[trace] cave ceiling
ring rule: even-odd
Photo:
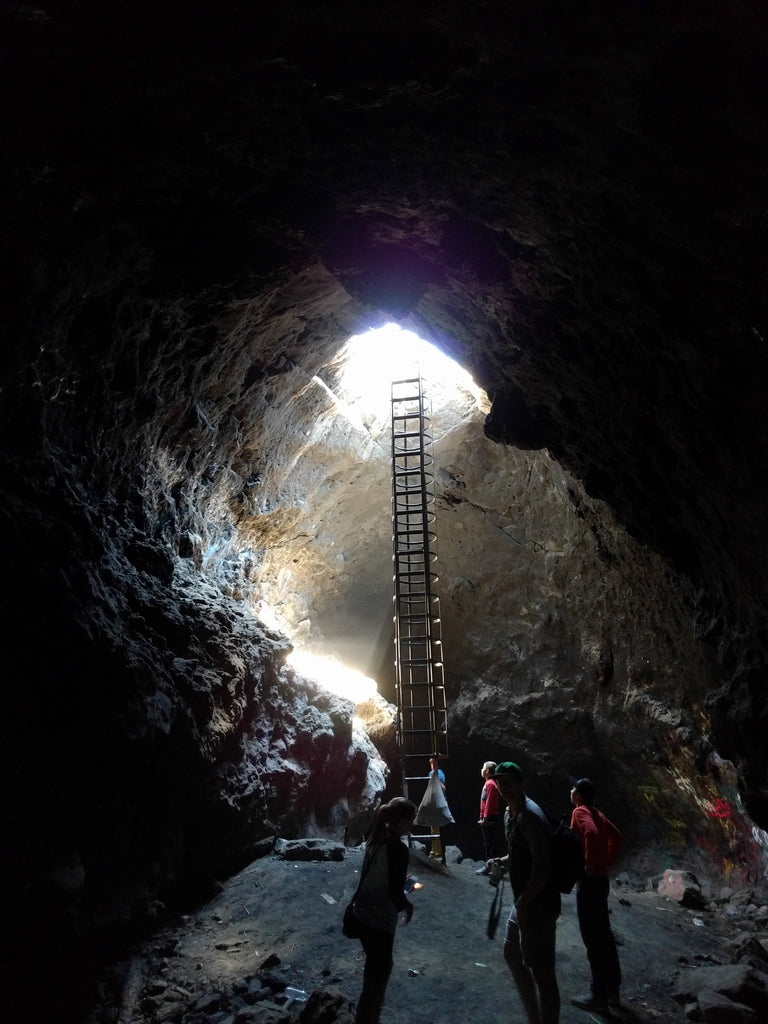
[[[437,482],[443,598],[453,652],[454,729],[474,760],[488,743],[560,778],[563,757],[542,736],[568,736],[568,754],[589,767],[613,771],[626,802],[639,764],[685,775],[725,758],[754,818],[766,826],[766,549],[768,336],[766,332],[766,15],[758,3],[585,5],[565,3],[277,4],[41,3],[3,13],[2,323],[3,520],[10,566],[3,608],[9,634],[51,644],[30,674],[46,708],[39,721],[18,680],[30,681],[26,644],[5,649],[13,720],[40,740],[70,719],[79,737],[99,721],[120,735],[120,758],[151,718],[153,735],[171,737],[180,711],[200,726],[206,757],[232,762],[231,721],[257,731],[243,678],[276,676],[289,642],[254,625],[264,607],[279,604],[294,641],[337,652],[372,675],[388,661],[391,621],[387,443],[370,425],[342,410],[340,354],[349,337],[392,322],[416,333],[468,370],[483,395],[439,425]],[[96,679],[119,651],[123,693],[115,705]],[[262,785],[241,763],[237,799]],[[659,813],[677,816],[663,788],[655,779]],[[275,738],[267,762],[304,734]],[[60,732],[44,757],[69,756]],[[216,622],[235,639],[217,650]],[[271,814],[266,789],[253,819]]]

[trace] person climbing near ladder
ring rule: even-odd
[[[434,837],[431,843],[431,847],[430,856],[440,859],[442,864],[445,864],[445,851],[442,836],[442,826],[432,826],[431,831]],[[439,767],[440,763],[440,759],[439,754],[435,754],[430,759],[430,777],[436,773],[444,795],[446,787],[444,771]]]
[[[443,841],[442,828],[454,821],[445,799],[445,773],[440,767],[440,755],[436,753],[429,758],[430,768],[429,781],[415,820],[416,825],[431,827],[431,841],[430,856],[440,860],[442,864],[446,864],[445,846]]]

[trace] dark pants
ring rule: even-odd
[[[386,988],[393,966],[393,955],[394,935],[362,924],[362,934],[360,940],[366,956],[363,979],[363,987],[357,1006],[354,1024],[379,1024],[379,1018],[384,999]]]
[[[486,861],[496,856],[496,851],[499,847],[499,826],[497,817],[485,818],[486,824],[479,825],[482,838],[484,857]]]
[[[596,999],[618,998],[621,981],[621,972],[615,940],[611,930],[607,902],[609,890],[609,879],[605,876],[585,876],[578,882],[576,897],[578,919],[581,935],[586,949],[592,976],[592,993]]]

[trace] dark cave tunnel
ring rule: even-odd
[[[257,12],[248,5],[93,3],[18,5],[2,14],[4,91],[2,392],[3,655],[3,799],[9,836],[3,948],[22,962],[45,928],[54,949],[132,934],[149,923],[157,898],[174,907],[269,848],[276,835],[360,836],[377,800],[397,783],[397,755],[385,701],[355,707],[290,666],[291,646],[355,657],[391,699],[391,559],[389,453],[369,421],[347,412],[340,382],[347,339],[393,321],[441,349],[469,372],[482,394],[438,417],[436,492],[449,704],[449,774],[459,842],[470,844],[483,760],[520,761],[543,801],[558,810],[568,773],[601,778],[606,807],[628,834],[636,861],[650,871],[671,854],[703,871],[765,882],[766,854],[766,473],[765,16],[758,3],[643,5],[585,15],[578,3],[392,4],[386,12],[342,3]],[[282,629],[261,612],[279,604]]]

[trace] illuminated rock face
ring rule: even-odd
[[[339,351],[350,335],[393,320],[435,343],[469,369],[492,403],[488,415],[471,402],[441,425],[436,451],[441,586],[451,707],[450,805],[456,818],[473,821],[483,759],[519,758],[549,808],[563,810],[568,772],[598,776],[603,801],[649,865],[697,850],[731,878],[760,875],[761,853],[739,801],[766,827],[766,386],[768,382],[761,207],[765,187],[763,25],[744,2],[696,23],[699,5],[665,23],[665,5],[649,3],[617,25],[564,17],[564,5],[421,4],[352,11],[331,2],[304,12],[186,18],[110,25],[80,10],[78,23],[16,11],[17,48],[4,57],[15,100],[5,111],[3,377],[4,751],[18,890],[62,909],[58,925],[114,923],[253,854],[272,833],[358,831],[384,776],[353,736],[352,708],[283,667],[288,641],[263,623],[277,604],[295,642],[342,654],[391,689],[388,443],[339,409]],[[57,66],[57,90],[40,90],[44,69]]]

